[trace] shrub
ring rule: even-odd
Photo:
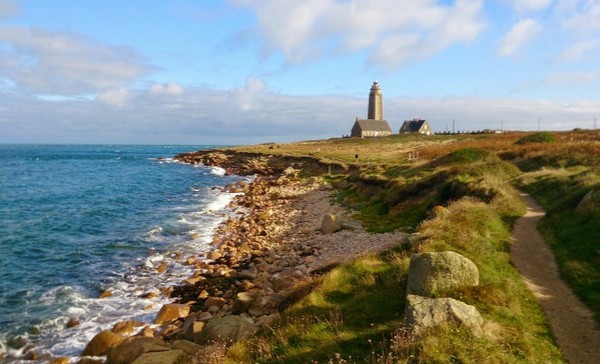
[[[531,134],[523,137],[516,142],[516,144],[522,145],[530,143],[554,143],[556,140],[555,135],[548,132],[539,132],[537,133]]]

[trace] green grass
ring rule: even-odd
[[[537,132],[539,133],[530,134],[523,137],[516,142],[516,144],[539,143],[552,143],[556,142],[556,138],[554,134],[547,132]]]

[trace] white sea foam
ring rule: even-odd
[[[210,172],[215,175],[222,177],[225,175],[226,171],[224,168],[220,167],[211,167],[211,168]]]

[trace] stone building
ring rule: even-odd
[[[369,99],[367,119],[361,119],[357,118],[351,130],[351,137],[375,137],[388,136],[392,134],[392,132],[387,121],[383,119],[382,93],[378,82],[374,81],[369,94]]]
[[[427,121],[422,119],[415,119],[411,120],[405,120],[399,131],[400,134],[414,133],[418,133],[428,135],[432,135],[433,131],[431,127]]]

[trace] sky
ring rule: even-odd
[[[428,120],[435,131],[496,129],[515,130],[566,130],[595,127],[600,116],[600,0],[301,0],[0,0],[0,143],[121,143],[144,144],[248,144],[330,138],[349,134],[355,118],[366,118],[369,88],[376,79],[382,87],[385,118],[396,133],[405,119],[422,118]]]

